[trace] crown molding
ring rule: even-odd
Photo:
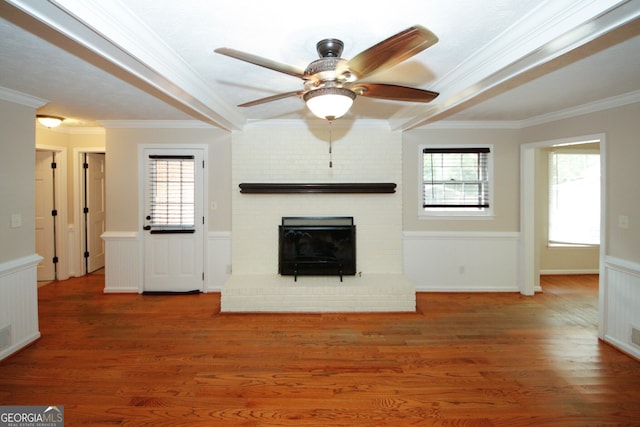
[[[624,94],[600,100],[574,107],[522,120],[504,121],[477,121],[469,120],[465,121],[445,120],[430,123],[417,129],[522,129],[547,123],[619,107],[640,102],[640,90]]]
[[[219,129],[215,126],[198,120],[105,120],[97,122],[106,128],[143,128],[166,129]]]
[[[466,121],[446,120],[426,124],[418,129],[520,129],[521,127],[520,122],[516,121],[476,121],[470,120]]]
[[[83,135],[104,135],[106,130],[102,127],[92,126],[67,126],[63,124],[54,128],[48,128],[36,121],[36,128],[45,131],[57,133],[67,134],[76,135],[74,134]]]
[[[329,122],[324,119],[280,119],[252,120],[248,121],[242,129],[271,128],[283,127],[290,128],[321,128],[329,126]],[[390,129],[388,120],[364,119],[355,119],[341,118],[331,122],[331,127],[341,129],[359,127]]]
[[[50,101],[29,95],[3,87],[0,87],[0,99],[33,108],[38,108],[48,103]]]
[[[433,90],[440,92],[439,103],[416,117],[408,119],[400,116],[392,118],[392,129],[397,130],[409,130],[436,121],[454,108],[459,108],[490,89],[500,86],[581,46],[640,17],[640,11],[634,1],[622,0],[574,0],[567,2],[547,1],[542,3],[529,14],[515,23],[453,71],[440,79],[431,86]]]
[[[240,129],[244,124],[245,120],[238,110],[215,95],[213,91],[195,71],[137,16],[130,11],[122,1],[112,0],[106,2],[99,0],[55,0],[34,2],[30,0],[5,0],[19,9],[48,26],[73,43],[99,56],[148,88],[147,92],[159,94],[169,98],[178,108],[189,111],[192,116],[226,129]]]
[[[571,118],[587,114],[606,110],[626,105],[640,102],[640,90],[616,96],[574,107],[526,119],[519,122],[519,127],[523,128],[530,127],[559,120]]]

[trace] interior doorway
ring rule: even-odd
[[[37,279],[40,283],[55,280],[66,280],[69,276],[69,261],[66,229],[68,216],[67,208],[66,171],[66,149],[58,147],[41,145],[36,145],[35,166],[35,227],[36,253],[43,257],[37,269]]]
[[[75,148],[73,154],[74,192],[75,219],[74,236],[74,259],[77,270],[76,276],[85,275],[103,269],[105,265],[105,247],[102,235],[106,228],[106,157],[104,147],[97,148]]]
[[[521,147],[521,255],[520,281],[521,293],[529,296],[541,290],[540,281],[541,264],[540,259],[540,248],[544,237],[540,231],[538,206],[537,175],[537,168],[542,150],[554,146],[583,143],[587,141],[598,141],[600,148],[600,230],[599,263],[600,280],[603,279],[604,258],[606,239],[606,213],[605,204],[606,196],[605,192],[606,186],[606,143],[604,134],[598,134],[524,144]],[[599,311],[599,337],[603,336],[603,309],[602,286],[600,286]]]
[[[35,220],[36,252],[43,258],[37,267],[37,278],[38,282],[57,280],[57,264],[58,260],[56,244],[57,212],[55,200],[56,185],[55,178],[56,152],[46,150],[36,150],[35,179]]]
[[[83,174],[84,189],[83,200],[84,244],[85,273],[88,274],[103,268],[105,264],[105,244],[101,237],[105,230],[106,213],[105,192],[105,170],[106,166],[104,153],[84,153]]]

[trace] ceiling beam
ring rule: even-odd
[[[245,119],[235,108],[216,96],[204,80],[136,16],[118,1],[76,0],[55,0],[43,1],[21,0],[5,0],[10,4],[52,29],[69,41],[68,49],[78,56],[96,55],[109,65],[104,70],[187,113],[197,119],[228,130],[239,130],[245,125]],[[85,55],[77,50],[78,46],[85,50]]]
[[[549,1],[542,3],[528,15],[514,24],[485,47],[467,60],[459,67],[433,84],[431,89],[440,92],[439,103],[433,105],[409,107],[390,119],[391,129],[398,131],[405,131],[435,122],[478,102],[483,100],[501,86],[516,85],[518,81],[523,82],[522,76],[616,29],[637,19],[640,15],[640,0],[599,0],[587,1],[576,0],[568,2]]]

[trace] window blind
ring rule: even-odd
[[[148,159],[149,163],[149,179],[148,222],[152,230],[169,231],[184,231],[195,230],[195,161],[193,155],[178,156],[150,155]]]
[[[486,147],[465,147],[461,148],[424,148],[423,153],[423,208],[474,208],[483,209],[489,207],[489,159],[490,149]]]

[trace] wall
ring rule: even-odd
[[[231,202],[229,188],[231,179],[230,136],[228,132],[208,127],[200,127],[195,123],[193,128],[106,128],[106,161],[108,166],[107,207],[107,229],[113,231],[139,231],[141,218],[138,212],[138,146],[142,144],[209,144],[208,168],[209,172],[208,198],[209,202],[208,223],[210,231],[229,231],[231,227]]]
[[[204,127],[195,121],[192,126],[182,124],[178,127],[172,127],[171,123],[153,123],[144,128],[137,124],[132,127],[106,128],[106,153],[107,175],[106,181],[107,231],[103,236],[106,248],[106,265],[105,292],[137,292],[141,290],[143,257],[141,228],[142,215],[138,212],[140,191],[139,184],[139,146],[145,144],[157,145],[208,144],[208,192],[205,213],[208,217],[208,228],[205,267],[206,276],[205,291],[220,290],[228,276],[231,247],[231,195],[230,191],[231,173],[231,137],[229,133],[209,126]]]
[[[0,360],[37,339],[40,335],[39,331],[37,307],[37,286],[36,267],[41,258],[35,254],[35,192],[34,187],[35,165],[35,106],[30,101],[27,106],[20,103],[5,101],[0,95],[0,128],[2,132],[0,143],[0,198],[0,270]]]
[[[549,180],[549,148],[541,148],[536,160],[536,191],[537,195],[536,202],[536,223],[537,239],[539,249],[541,274],[590,274],[597,273],[599,269],[599,256],[600,250],[599,246],[591,247],[548,246]],[[599,151],[599,144],[567,146],[566,149],[573,149],[587,148]]]
[[[636,242],[640,241],[640,198],[632,196],[638,192],[637,185],[640,180],[640,170],[637,166],[637,161],[640,157],[640,145],[637,138],[640,133],[640,104],[636,103],[599,112],[527,128],[522,130],[521,142],[525,143],[551,140],[602,133],[606,134],[606,150],[605,157],[607,174],[605,191],[607,199],[605,215],[606,219],[606,255],[640,264],[640,245]],[[629,219],[629,229],[618,228],[618,215],[626,215]]]
[[[72,276],[81,276],[84,272],[83,262],[82,219],[78,223],[76,219],[81,209],[81,185],[82,167],[80,157],[83,149],[94,151],[100,150],[104,153],[105,141],[105,132],[103,128],[86,128],[61,126],[57,128],[49,129],[37,123],[36,128],[36,148],[58,152],[55,159],[58,165],[56,176],[59,182],[65,180],[64,187],[57,187],[56,196],[60,202],[58,209],[57,226],[58,233],[66,231],[63,237],[58,236],[57,243],[59,262],[57,266],[58,279],[63,280]],[[66,206],[65,210],[60,206]]]
[[[0,171],[2,178],[0,182],[0,192],[2,199],[0,206],[0,240],[3,244],[0,248],[0,262],[8,261],[33,254],[35,246],[35,208],[34,191],[35,157],[35,118],[34,109],[0,100],[0,128],[3,132],[1,145],[2,153],[0,157]],[[20,217],[21,225],[15,228],[11,227],[11,220],[14,215]]]
[[[249,128],[234,135],[233,146],[233,273],[277,274],[278,227],[283,216],[353,216],[357,229],[357,270],[366,273],[402,273],[401,231],[402,227],[401,137],[387,128],[340,128],[340,123],[334,123],[332,150],[333,168],[329,167],[328,123],[312,130],[302,125],[288,128],[262,127]],[[257,195],[240,194],[238,185],[243,182],[281,182],[285,183],[316,182],[338,183],[343,182],[393,182],[398,184],[395,194]]]
[[[437,125],[403,133],[403,181],[405,185],[403,205],[404,253],[404,271],[415,284],[418,291],[501,291],[518,292],[519,194],[519,162],[518,131],[513,129],[476,129],[442,128],[447,124]],[[494,178],[493,217],[475,218],[427,218],[419,216],[421,184],[420,159],[422,154],[419,147],[423,144],[443,144],[460,145],[493,144]]]
[[[640,209],[640,199],[637,195],[638,191],[637,184],[640,180],[640,170],[637,166],[637,161],[640,157],[640,145],[637,138],[640,133],[640,103],[628,105],[523,129],[521,141],[526,143],[552,140],[603,133],[607,136],[604,153],[606,165],[605,188],[606,205],[605,210],[605,220],[606,240],[600,244],[604,262],[600,278],[600,312],[599,333],[600,337],[635,356],[640,358],[640,345],[631,343],[631,328],[640,326],[640,302],[637,297],[640,293]],[[628,216],[629,223],[627,228],[619,227],[619,215]]]
[[[402,195],[403,191],[401,158],[402,142],[401,135],[386,126],[372,123],[362,127],[338,121],[331,125],[331,137],[328,122],[318,122],[311,127],[300,124],[273,126],[250,126],[233,135],[233,176],[232,275],[222,291],[222,310],[230,311],[415,311],[415,289],[402,273]],[[343,283],[336,277],[300,277],[296,283],[292,276],[278,276],[278,228],[283,216],[352,216],[356,227],[356,276],[346,276]],[[239,183],[363,183],[390,182],[398,184],[394,194],[243,194],[239,192]]]

